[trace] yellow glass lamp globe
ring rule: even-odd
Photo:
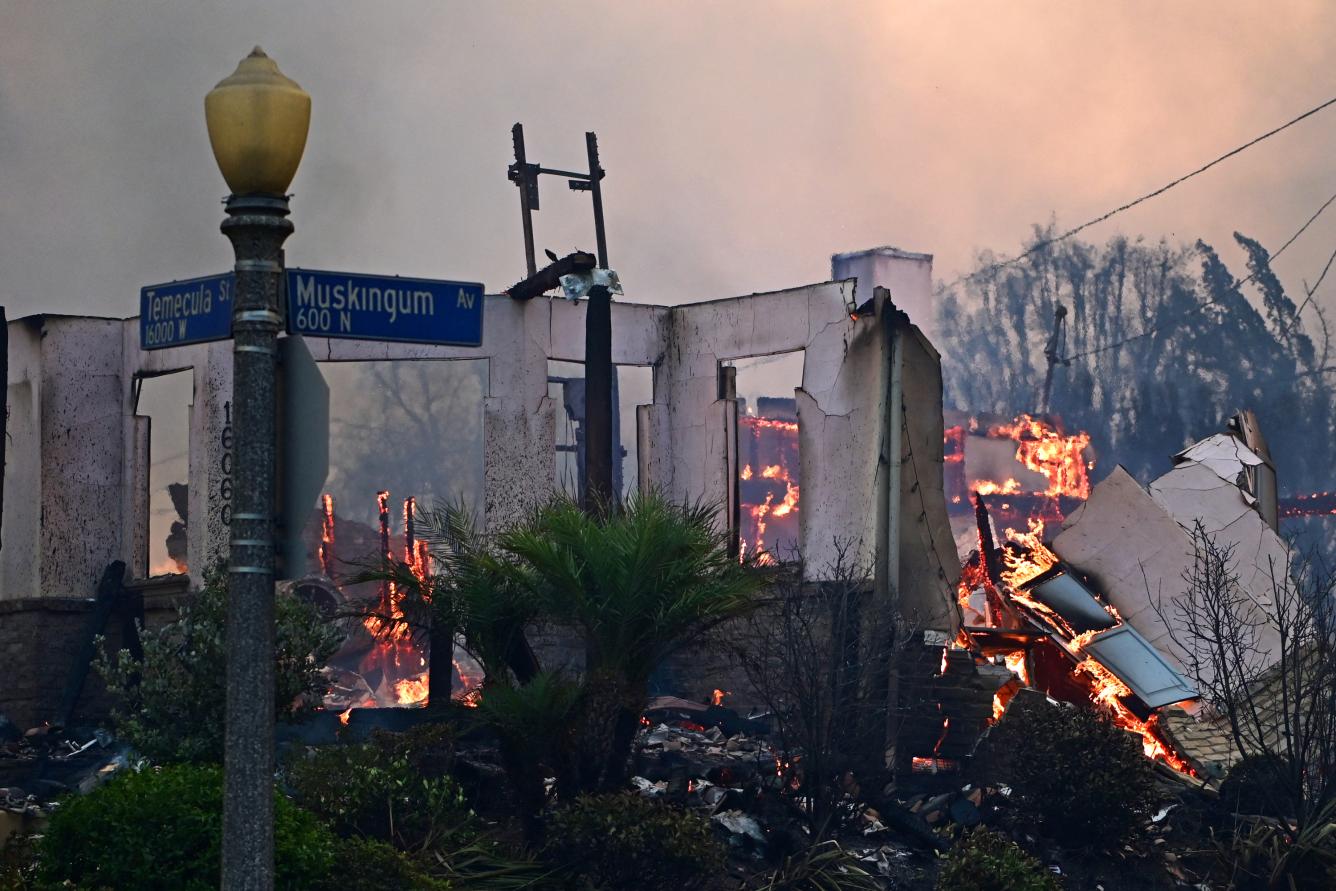
[[[291,183],[301,160],[309,128],[311,99],[299,85],[281,73],[276,63],[257,46],[228,77],[221,81],[205,97],[206,123],[213,152],[222,175],[233,195],[267,194],[282,195]]]

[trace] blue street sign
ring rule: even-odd
[[[288,268],[287,273],[287,333],[313,336],[474,346],[481,346],[483,329],[483,284],[367,275]]]
[[[233,306],[234,274],[228,273],[141,288],[140,337],[141,349],[149,350],[230,338]]]

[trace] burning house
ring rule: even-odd
[[[719,505],[719,522],[736,536],[740,556],[778,562],[788,546],[801,553],[804,578],[818,583],[841,542],[852,543],[917,626],[951,639],[958,631],[956,560],[943,492],[942,390],[938,354],[903,309],[925,318],[931,297],[931,257],[886,248],[835,258],[833,281],[774,292],[675,306],[613,304],[613,360],[629,381],[644,370],[644,389],[624,388],[617,460],[629,485]],[[7,461],[0,550],[0,647],[17,670],[0,691],[0,709],[21,725],[63,719],[61,699],[87,671],[84,642],[103,629],[116,644],[121,613],[159,623],[227,550],[230,486],[232,346],[225,342],[142,350],[135,319],[35,316],[9,322]],[[320,462],[300,450],[314,443],[330,469],[307,503],[284,503],[278,519],[291,547],[286,576],[316,597],[345,598],[350,563],[386,554],[424,574],[430,562],[412,528],[415,509],[465,497],[484,531],[503,528],[558,490],[562,421],[578,417],[578,400],[552,396],[553,363],[578,364],[584,356],[584,303],[489,295],[481,348],[305,338],[306,354],[329,388],[328,433],[317,413],[286,428],[303,459],[289,459],[292,476],[319,476]],[[354,632],[334,680],[341,706],[422,702],[432,695],[424,673],[431,661],[421,636],[373,635],[370,627]],[[749,360],[791,355],[799,373],[786,388],[740,389],[739,370]],[[400,620],[394,586],[361,592],[391,624]],[[108,587],[110,600],[98,607],[97,584],[116,565],[125,569]],[[703,675],[701,693],[734,687]],[[463,664],[453,671],[457,694],[470,670]]]

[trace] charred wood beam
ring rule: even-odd
[[[586,252],[577,251],[557,260],[507,289],[505,293],[517,300],[527,300],[560,287],[560,277],[565,275],[591,271],[596,267],[597,261],[595,256]]]
[[[988,511],[983,497],[976,492],[973,497],[975,508],[975,515],[980,544],[980,551],[989,580],[995,585],[999,584],[1001,579],[1001,556],[993,537]]]

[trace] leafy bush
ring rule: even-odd
[[[1221,877],[1232,888],[1247,891],[1277,888],[1336,888],[1336,802],[1316,813],[1298,832],[1292,832],[1292,826],[1270,817],[1244,816],[1238,818],[1218,842]]]
[[[1154,774],[1137,738],[1116,726],[1107,715],[1090,707],[1039,709],[1020,727],[1006,727],[1001,744],[1011,750],[1011,778],[1020,815],[1053,839],[1074,847],[1121,843],[1140,832],[1154,800]]]
[[[597,888],[681,889],[697,887],[724,864],[724,851],[712,835],[708,822],[695,814],[675,810],[629,793],[582,797],[557,811],[550,820],[544,856],[551,862],[592,883]]]
[[[210,766],[177,765],[119,776],[86,796],[68,799],[56,810],[38,847],[42,879],[56,883],[68,881],[76,887],[132,891],[210,891],[219,887],[221,863],[222,769]],[[299,891],[317,888],[328,874],[334,850],[334,837],[312,816],[275,793],[275,859],[277,887]]]
[[[405,734],[377,733],[365,744],[321,748],[288,763],[287,780],[297,802],[326,821],[341,836],[362,836],[412,851],[436,850],[449,841],[467,840],[472,834],[472,815],[457,784],[444,773],[443,764],[432,759],[452,746],[450,729],[440,724]]]
[[[935,886],[938,891],[1059,891],[1061,885],[1056,876],[1004,835],[981,826],[967,833],[943,859]]]
[[[112,714],[119,734],[149,759],[168,762],[218,762],[222,761],[226,689],[226,635],[227,573],[219,566],[206,573],[204,587],[180,607],[175,621],[159,630],[141,632],[144,660],[138,663],[124,649],[114,656],[103,653],[96,666],[118,702]],[[315,607],[290,594],[276,597],[275,713],[281,719],[295,718],[318,702],[324,688],[319,669],[338,647],[340,635]]]

